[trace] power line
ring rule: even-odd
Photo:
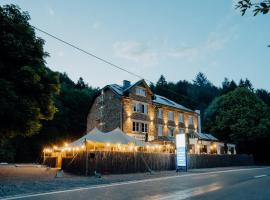
[[[145,79],[141,76],[122,67],[118,65],[114,64],[111,62],[98,56],[83,49],[77,46],[70,43],[71,42],[64,41],[64,40],[49,33],[34,26],[32,26],[32,27],[40,32],[41,32],[61,42],[65,44],[82,52],[97,59],[101,61],[118,69],[130,74],[144,80],[151,82],[150,80]]]
[[[143,79],[149,82],[150,83],[154,83],[153,81],[146,79],[140,75],[137,74],[126,69],[107,60],[96,55],[85,50],[62,39],[41,29],[36,27],[32,25],[32,27],[36,30],[45,34],[67,45],[78,50],[79,51],[84,53],[101,61],[113,67],[123,71],[138,78]],[[184,96],[172,90],[167,88],[167,90],[174,94],[179,95],[183,97]]]

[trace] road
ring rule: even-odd
[[[251,200],[270,199],[270,167],[255,167],[253,168],[240,168],[225,170],[191,173],[187,174],[183,173],[179,175],[166,177],[124,182],[103,185],[99,185],[52,192],[20,196],[12,197],[7,199],[49,200],[58,199],[76,200],[97,199],[148,199],[155,199],[168,200],[175,199],[179,200],[184,199],[196,199],[194,200],[208,199],[215,200],[213,199]]]

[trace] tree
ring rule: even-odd
[[[255,155],[265,155],[264,147],[266,144],[270,144],[270,120],[269,109],[264,102],[257,97],[253,92],[245,88],[238,88],[230,92],[217,98],[210,104],[205,113],[205,117],[204,121],[205,123],[206,129],[217,136],[217,138],[226,142],[232,142],[237,145],[238,153],[252,153]]]
[[[253,91],[253,87],[251,82],[246,78],[245,81],[242,79],[240,79],[238,86],[241,87],[246,88],[252,91]]]
[[[206,74],[204,74],[201,72],[199,72],[196,76],[195,80],[192,82],[196,85],[202,87],[210,86],[212,85],[205,75]]]
[[[229,81],[228,78],[227,79],[226,77],[222,83],[221,94],[225,94],[231,91],[232,91],[237,88],[237,84],[232,80],[233,81]]]
[[[57,110],[54,104],[53,97],[59,92],[59,82],[57,73],[50,71],[45,65],[45,57],[49,55],[43,50],[44,41],[40,38],[36,37],[35,32],[29,23],[30,18],[27,12],[21,12],[20,8],[14,5],[7,5],[0,8],[0,57],[0,112],[0,146],[4,139],[16,136],[16,135],[29,136],[38,132],[42,125],[42,120],[51,120],[54,114]]]
[[[91,104],[98,92],[98,89],[90,87],[85,84],[85,88],[78,88],[76,84],[65,74],[59,73],[59,77],[61,86],[60,94],[54,97],[54,101],[58,111],[54,116],[53,120],[47,121],[42,121],[42,127],[38,134],[31,137],[26,138],[22,137],[17,137],[12,141],[15,147],[16,151],[16,162],[24,162],[28,161],[30,162],[37,161],[40,155],[39,154],[46,145],[50,144],[54,144],[63,145],[63,141],[72,141],[79,138],[86,133],[86,124],[88,113],[90,109]],[[29,160],[24,160],[27,158]],[[1,157],[1,151],[0,154]]]
[[[270,0],[262,0],[259,2],[255,2],[251,0],[240,0],[236,5],[236,9],[240,9],[241,14],[244,15],[245,15],[246,11],[250,9],[254,10],[253,11],[253,15],[255,16],[260,13],[265,14],[267,14],[269,12],[270,6]]]
[[[269,92],[266,90],[262,89],[258,89],[257,91],[256,89],[256,95],[265,103],[269,106],[270,106],[270,92]]]

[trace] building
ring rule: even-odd
[[[192,154],[225,154],[225,145],[222,141],[221,143],[217,138],[210,134],[206,133],[193,133],[189,138],[189,153]],[[227,154],[236,154],[235,145],[236,144],[233,144],[227,143]]]
[[[174,137],[177,133],[188,133],[201,132],[200,123],[200,112],[191,110],[162,96],[157,95],[152,92],[150,88],[144,80],[141,80],[133,84],[128,81],[124,80],[122,86],[115,84],[108,85],[103,88],[92,104],[87,120],[87,132],[96,127],[105,132],[108,132],[118,127],[120,127],[123,132],[140,140],[150,141],[156,139],[160,136]]]
[[[189,135],[189,153],[194,154],[225,154],[225,148],[224,144],[210,134],[201,133],[200,110],[192,110],[162,96],[154,94],[143,79],[133,84],[124,79],[122,86],[115,84],[105,86],[93,101],[87,119],[87,132],[91,131],[95,127],[104,132],[109,132],[118,127],[124,132],[131,136],[143,141],[164,142],[170,142],[174,143],[176,134],[181,133],[185,133]],[[227,144],[229,154],[234,154],[236,153],[234,144]]]

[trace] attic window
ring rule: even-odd
[[[146,90],[143,88],[137,87],[136,90],[136,94],[142,96],[144,96],[145,98],[146,94]]]

